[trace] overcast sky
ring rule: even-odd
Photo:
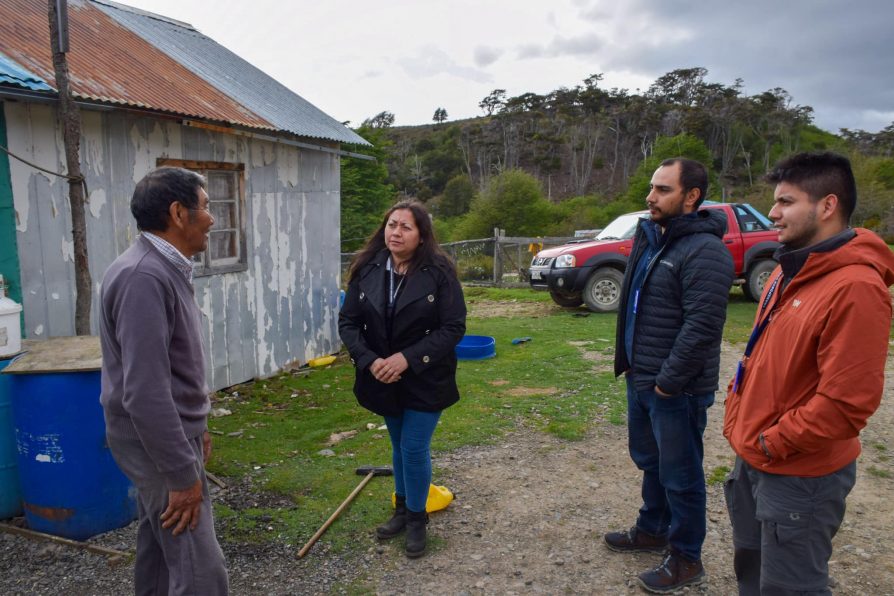
[[[436,108],[445,107],[451,120],[482,115],[478,102],[495,88],[503,88],[511,96],[526,92],[547,93],[561,86],[573,87],[593,73],[604,73],[603,86],[644,90],[659,76],[673,69],[703,66],[709,70],[707,81],[732,85],[737,77],[744,79],[744,93],[755,94],[778,86],[788,90],[796,104],[813,106],[817,125],[836,134],[841,127],[875,132],[894,122],[894,1],[888,0],[523,0],[167,0],[123,0],[126,4],[184,21],[260,68],[330,115],[353,126],[383,110],[394,112],[398,126],[429,123]]]

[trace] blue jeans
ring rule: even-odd
[[[670,397],[659,396],[653,391],[636,391],[631,376],[627,376],[627,386],[629,449],[631,457],[639,469],[643,471],[642,492],[643,503],[636,524],[639,529],[654,536],[666,536],[671,546],[689,560],[699,560],[706,533],[706,492],[703,465],[703,435],[707,422],[707,408],[714,403],[714,394],[696,395],[682,394]]]
[[[430,449],[431,440],[441,412],[427,412],[405,409],[399,417],[384,416],[392,445],[393,468],[396,494],[406,497],[406,506],[408,510],[415,512],[425,511],[432,473]]]

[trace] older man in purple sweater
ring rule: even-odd
[[[184,169],[164,167],[152,171],[136,185],[130,207],[142,236],[107,269],[102,284],[100,329],[103,357],[101,397],[109,446],[117,463],[138,489],[140,517],[135,568],[135,593],[140,594],[227,594],[228,581],[224,558],[215,535],[210,500],[204,468],[212,448],[206,420],[211,406],[205,381],[201,315],[194,296],[191,258],[207,248],[208,234],[215,221],[209,211],[204,177]]]

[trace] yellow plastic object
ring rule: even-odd
[[[336,360],[336,356],[330,355],[309,360],[307,364],[312,367],[322,367],[331,364]]]
[[[444,509],[451,503],[454,498],[453,493],[445,486],[439,486],[432,484],[430,486],[426,504],[426,511],[430,513],[436,511]],[[392,492],[392,506],[396,506],[396,494]]]

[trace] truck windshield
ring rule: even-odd
[[[645,215],[641,213],[632,213],[619,216],[614,220],[596,236],[596,240],[628,239],[633,237],[635,233],[638,221]]]

